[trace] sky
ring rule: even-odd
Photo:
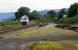
[[[23,6],[25,7],[29,7],[31,10],[31,11],[35,10],[39,10],[50,9],[58,9],[65,8],[69,8],[71,4],[76,3],[78,3],[78,0],[0,0],[0,12],[16,12],[18,9],[19,8]]]

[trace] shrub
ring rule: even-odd
[[[1,21],[0,24],[1,26],[12,25],[16,25],[20,24],[19,21],[20,20],[8,20],[6,21]]]

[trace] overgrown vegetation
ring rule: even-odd
[[[0,26],[13,26],[11,25],[15,26],[13,25],[19,25],[20,23],[20,21],[15,19],[12,20],[0,21]]]
[[[26,43],[26,47],[25,50],[77,50],[78,48],[78,42],[76,41],[53,41],[48,40],[44,41],[37,41]]]
[[[57,22],[58,23],[67,24],[71,24],[78,23],[78,3],[75,3],[73,4],[69,7],[67,11],[65,9],[61,9],[59,12],[59,16],[60,15],[59,17],[61,17],[56,19],[58,19]]]
[[[75,16],[70,18],[67,17],[59,20],[58,22],[64,24],[73,24],[78,23],[78,15]]]

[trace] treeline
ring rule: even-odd
[[[34,11],[30,12],[30,9],[27,7],[23,7],[19,8],[15,14],[16,15],[16,19],[20,19],[21,16],[26,15],[28,16],[30,20],[34,20],[42,22],[49,22],[60,23],[67,24],[78,23],[78,3],[75,3],[73,4],[67,9],[64,8],[59,11],[60,12],[56,12],[53,10],[49,10],[47,13],[47,15],[42,15],[37,12],[39,11]]]

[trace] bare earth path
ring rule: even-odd
[[[46,40],[78,40],[78,36],[74,35],[70,35],[72,36],[68,35],[58,34],[59,33],[51,34],[52,33],[49,34],[45,35],[47,34],[43,35],[45,34],[41,35],[33,35],[32,37],[32,35],[24,37],[20,39],[4,39],[0,40],[0,50],[7,50],[5,49],[10,50],[22,50],[23,48],[21,45],[24,43],[31,41]]]

